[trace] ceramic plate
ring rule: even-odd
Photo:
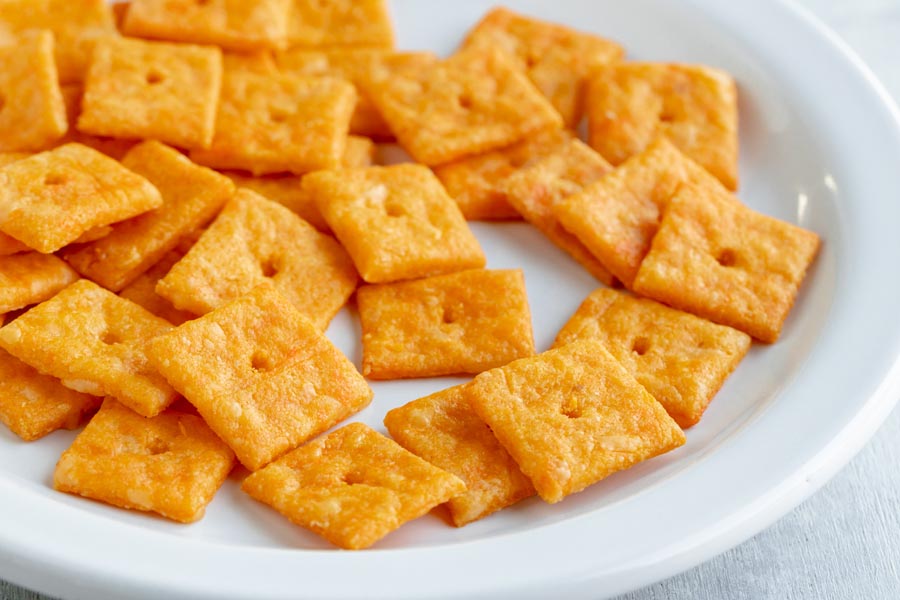
[[[51,491],[53,465],[75,434],[61,431],[35,444],[21,443],[4,429],[0,433],[0,577],[62,598],[204,598],[217,599],[497,597],[601,597],[627,591],[686,569],[744,540],[772,522],[818,488],[864,444],[891,409],[899,393],[900,285],[895,273],[900,263],[900,168],[900,127],[897,112],[869,72],[833,35],[801,11],[777,1],[559,0],[552,2],[508,0],[511,8],[610,37],[624,44],[631,58],[705,63],[729,70],[740,84],[742,200],[756,209],[817,231],[825,241],[777,345],[755,345],[681,449],[614,476],[552,507],[534,499],[458,530],[430,515],[404,527],[367,552],[340,552],[238,491],[242,472],[231,477],[200,522],[187,527]],[[597,282],[535,231],[524,224],[473,225],[493,268],[522,267],[525,271],[539,350],[548,347],[557,331]],[[485,0],[394,0],[392,6],[401,48],[449,52],[492,3]],[[381,421],[386,410],[461,380],[437,379],[374,384],[376,399],[358,418],[382,430]],[[360,357],[356,316],[345,310],[328,334],[357,364]]]

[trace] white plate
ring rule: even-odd
[[[686,447],[609,479],[553,507],[534,499],[457,531],[429,515],[401,529],[368,552],[338,552],[238,491],[239,474],[222,489],[201,523],[183,526],[53,492],[49,486],[53,465],[74,434],[61,431],[36,444],[23,444],[3,429],[0,436],[0,577],[64,598],[175,598],[256,599],[381,597],[404,598],[513,595],[517,597],[599,597],[626,591],[683,570],[751,536],[817,489],[857,451],[886,416],[900,392],[900,287],[894,273],[900,262],[900,169],[900,127],[897,112],[867,70],[836,38],[799,10],[774,1],[737,2],[644,0],[508,2],[513,8],[618,39],[633,58],[709,63],[734,73],[741,88],[741,198],[754,208],[818,231],[825,241],[780,342],[770,347],[756,346],[713,403],[701,424],[689,431]],[[541,350],[596,283],[528,226],[475,225],[493,267],[524,267]],[[401,47],[450,51],[463,33],[490,5],[489,1],[400,0],[393,5]],[[378,428],[386,410],[454,382],[446,379],[376,384],[376,399],[359,417]],[[359,360],[358,327],[349,312],[343,313],[328,333],[352,359]]]

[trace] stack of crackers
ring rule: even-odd
[[[820,243],[815,233],[755,212],[737,200],[738,119],[736,86],[729,74],[707,66],[626,61],[619,43],[496,8],[470,31],[457,53],[443,60],[427,52],[397,52],[385,0],[139,0],[111,6],[103,0],[0,0],[0,316],[0,419],[25,441],[90,421],[59,460],[53,481],[56,489],[183,522],[199,520],[237,461],[252,473],[242,482],[244,491],[342,548],[366,548],[400,526],[444,504],[452,523],[460,527],[534,495],[553,504],[622,469],[678,448],[752,342],[775,343]],[[537,354],[522,270],[492,270],[467,221],[525,219],[602,282],[560,332],[553,347]],[[475,379],[392,410],[383,419],[390,438],[359,422],[328,431],[369,405],[374,395],[367,381],[461,374]],[[363,333],[360,370],[323,335],[333,317],[355,296]],[[396,141],[412,160],[400,164],[373,165],[376,144]],[[574,132],[586,117],[587,142]]]

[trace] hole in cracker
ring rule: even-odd
[[[154,438],[148,443],[146,447],[148,454],[153,456],[165,454],[165,453],[169,452],[170,448],[169,444],[165,441],[158,438]]]
[[[454,306],[444,306],[442,313],[442,323],[446,325],[451,325],[457,323],[461,319],[460,311]]]
[[[66,183],[67,179],[64,175],[56,173],[51,173],[46,175],[43,181],[44,185],[51,186],[61,185]]]
[[[561,406],[560,411],[563,415],[571,419],[576,419],[582,417],[581,403],[573,399],[569,399]]]
[[[275,108],[271,108],[269,112],[269,117],[271,122],[276,123],[282,123],[286,122],[290,115],[289,113],[283,110]]]
[[[719,253],[716,257],[717,262],[724,267],[732,267],[736,265],[737,261],[737,255],[735,251],[731,249],[726,248],[719,252]]]
[[[465,94],[458,97],[459,106],[465,110],[469,110],[473,108],[474,103],[472,98]]]
[[[146,74],[146,83],[150,85],[157,85],[163,82],[165,78],[163,74],[155,70],[153,70]]]
[[[665,111],[659,115],[659,120],[662,122],[666,123],[670,123],[675,121],[675,115],[671,113]]]
[[[528,68],[532,68],[537,65],[539,61],[539,57],[532,55],[530,55],[526,57],[526,65]]]
[[[365,484],[365,479],[357,473],[349,472],[342,475],[341,480],[344,483],[348,485]]]
[[[210,4],[211,0],[194,0],[195,4],[199,6],[206,6]]]
[[[406,216],[406,212],[405,208],[401,203],[390,201],[385,203],[384,207],[385,213],[388,217],[392,217],[397,218],[401,217]]]
[[[261,372],[268,371],[274,368],[274,362],[268,354],[260,351],[255,351],[251,358],[251,366],[253,370]]]
[[[4,108],[6,103],[6,99],[4,95],[0,92],[0,112],[2,112]]]
[[[641,356],[642,356],[648,352],[650,348],[650,343],[648,339],[644,337],[639,337],[634,340],[632,347],[632,351]]]
[[[103,343],[109,345],[113,345],[124,341],[115,331],[105,330],[101,336],[100,339]]]
[[[262,275],[267,278],[271,278],[278,274],[279,270],[275,262],[274,258],[268,258],[260,263],[260,267],[262,272]]]

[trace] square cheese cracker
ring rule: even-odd
[[[27,252],[6,256],[0,256],[0,314],[5,313],[45,301],[78,279],[78,275],[60,259],[53,255],[47,255],[34,252]]]
[[[634,278],[658,228],[661,216],[669,200],[682,183],[691,182],[709,189],[723,188],[716,179],[681,153],[664,138],[660,138],[642,152],[626,160],[622,165],[580,191],[554,202],[550,210],[565,229],[575,236],[603,266],[628,288],[632,287]]]
[[[212,143],[222,81],[222,52],[215,47],[140,40],[132,38],[109,37],[97,41],[85,86],[81,113],[77,126],[80,131],[94,135],[128,139],[153,139],[183,148],[207,147]]]
[[[554,346],[558,347],[582,339],[598,340],[662,405],[682,429],[695,425],[716,393],[750,348],[751,339],[747,334],[665,306],[651,300],[637,298],[610,289],[598,289],[587,297],[577,311],[558,334]]]
[[[496,45],[507,51],[542,93],[547,97],[562,116],[567,126],[574,128],[581,119],[583,107],[583,88],[588,75],[596,68],[621,59],[624,53],[622,47],[611,41],[598,36],[577,31],[564,26],[523,16],[502,7],[498,7],[491,10],[466,37],[464,46]]]
[[[356,296],[363,332],[363,374],[372,379],[391,379],[481,372],[533,354],[534,346],[530,313],[523,274],[520,270],[491,271],[485,270],[471,270],[412,281],[361,287]]]
[[[101,400],[94,396],[77,392],[64,387],[58,379],[42,374],[5,351],[0,349],[0,421],[7,425],[11,431],[26,441],[33,441],[59,429],[74,429],[80,424],[84,415],[99,406]]]
[[[663,408],[609,353],[600,341],[584,340],[480,374],[463,392],[475,411],[531,480],[540,496],[547,502],[555,503],[618,471],[683,445],[686,436]]]
[[[631,156],[640,152],[658,137],[664,136],[689,157],[716,177],[730,190],[738,189],[738,109],[737,88],[732,77],[724,71],[701,65],[624,62],[596,69],[592,75],[587,100],[590,145],[614,165],[618,165]]]
[[[260,283],[270,281],[311,321],[324,330],[355,290],[358,278],[350,257],[334,239],[319,232],[286,208],[249,190],[240,189],[198,241],[157,285],[157,292],[179,309],[199,314],[205,314],[246,293]]]
[[[552,106],[515,65],[509,55],[499,48],[468,48],[437,64],[391,69],[389,75],[373,76],[364,82],[363,87],[403,147],[417,162],[433,166],[510,145],[545,129],[556,129],[562,126],[562,119]]]
[[[608,285],[615,285],[615,278],[579,239],[563,227],[554,213],[554,208],[561,200],[579,192],[613,169],[602,157],[580,141],[570,137],[566,142],[512,174],[505,180],[502,188],[509,204],[556,245],[570,255],[598,280]]]
[[[214,45],[230,50],[246,52],[255,50],[283,48],[287,43],[288,18],[292,0],[214,0],[133,0],[124,18],[123,29],[125,35],[153,39]]]
[[[459,527],[479,519],[535,494],[532,484],[497,440],[488,427],[475,413],[462,392],[463,386],[456,386],[408,403],[387,413],[384,422],[393,439],[409,451],[460,478],[467,486],[466,491],[450,499],[447,504],[453,523]]]
[[[394,44],[393,28],[390,19],[387,0],[292,0],[292,6],[288,34],[289,46],[364,46],[391,49]]]
[[[405,523],[424,515],[433,508],[465,490],[465,485],[461,480],[405,450],[401,446],[361,423],[353,423],[298,449],[246,479],[242,488],[253,497],[273,507],[298,525],[319,534],[335,545],[347,549],[367,548]]]
[[[249,293],[198,319],[185,323],[152,343],[149,352],[156,367],[196,408],[210,426],[236,453],[240,461],[251,470],[256,470],[365,407],[374,394],[352,364],[328,339],[270,284],[263,284]]]
[[[112,159],[86,146],[73,143],[14,162],[0,169],[0,230],[42,253],[51,253],[77,240],[90,230],[130,218],[159,207],[163,201],[159,191],[147,180],[127,169]]]
[[[148,141],[137,146],[126,155],[122,162],[125,167],[144,177],[158,189],[163,199],[163,204],[159,208],[116,225],[110,234],[90,244],[73,247],[63,252],[64,259],[83,275],[113,291],[118,291],[130,283],[176,246],[182,237],[208,223],[234,193],[234,185],[227,177],[193,163],[179,152],[158,142]]]
[[[820,241],[817,234],[793,224],[758,213],[740,204],[728,192],[707,187],[683,186],[670,202],[648,254],[642,263],[634,282],[636,292],[674,307],[743,331],[763,342],[772,343],[778,339],[784,322],[793,305],[804,277],[818,250]]]
[[[302,186],[314,199],[325,220],[352,258],[363,279],[371,284],[429,276],[485,266],[485,258],[479,244],[456,205],[431,171],[422,165],[401,164],[392,166],[312,173],[304,178]]]
[[[29,32],[22,37],[15,46],[0,46],[0,152],[29,151],[39,151],[47,148],[66,133],[68,127],[65,104],[59,85],[53,53],[53,36],[48,30]]]
[[[176,393],[150,365],[145,351],[148,340],[172,328],[169,323],[153,315],[134,303],[119,297],[89,281],[83,279],[74,283],[49,300],[39,305],[0,329],[0,345],[10,353],[41,372],[59,378],[67,388],[98,396],[112,396],[144,416],[155,416],[175,399]]]
[[[114,400],[107,399],[99,411],[60,459],[55,469],[53,483],[55,489],[108,503],[123,508],[153,512],[178,522],[191,523],[203,518],[207,506],[234,466],[234,454],[209,428],[198,416],[171,410],[152,418],[142,417]]]

